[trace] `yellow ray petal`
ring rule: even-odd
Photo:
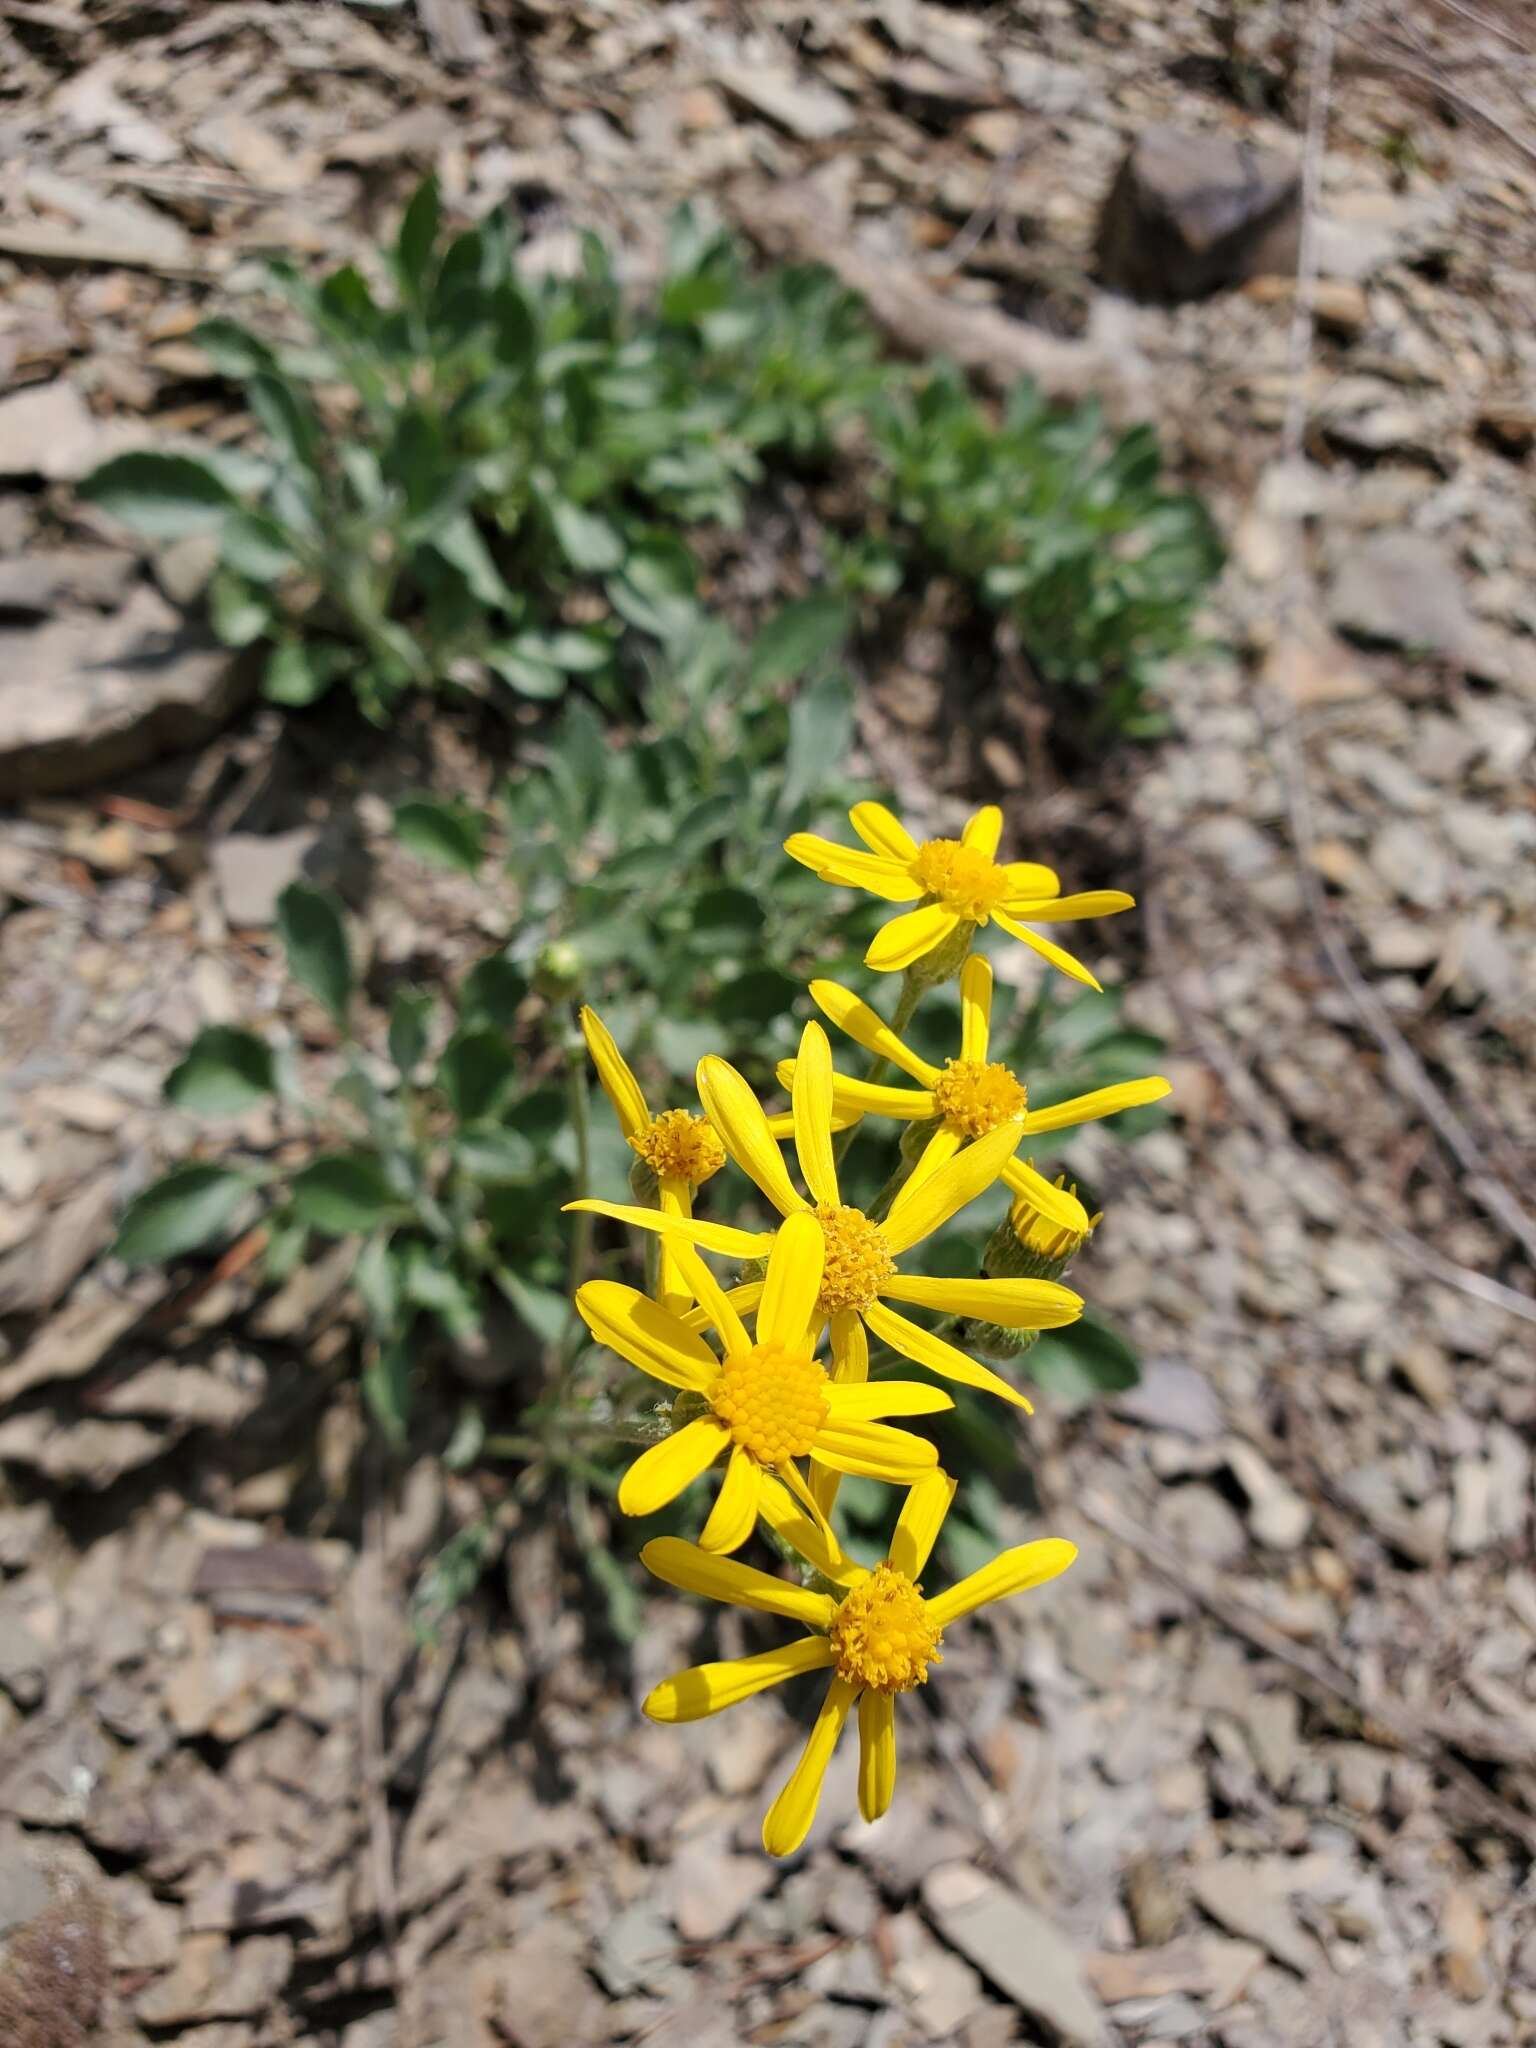
[[[889,1563],[914,1584],[920,1580],[955,1494],[958,1482],[944,1471],[937,1470],[918,1479],[909,1490],[894,1530],[889,1552]]]
[[[984,1063],[988,1052],[991,1008],[993,997],[993,973],[989,962],[983,954],[972,953],[964,963],[959,979],[962,1017],[960,1059]]]
[[[689,1327],[695,1329],[712,1326],[719,1332],[726,1351],[744,1351],[750,1348],[751,1341],[731,1292],[725,1290],[693,1247],[674,1234],[671,1239],[663,1239],[663,1250],[670,1253],[675,1262],[681,1284],[689,1290],[689,1311],[695,1296],[704,1321],[696,1322],[688,1312],[683,1312]]]
[[[785,841],[785,851],[824,881],[862,889],[893,902],[916,901],[924,893],[921,886],[906,871],[904,866],[882,856],[847,848],[813,834],[797,834]]]
[[[962,844],[990,858],[995,856],[1001,836],[1003,817],[1000,807],[989,805],[977,810],[966,823],[962,833]]]
[[[697,1087],[706,1113],[729,1154],[782,1214],[787,1216],[808,1206],[792,1185],[779,1148],[756,1097],[742,1076],[722,1058],[707,1055],[697,1066]]]
[[[709,1552],[722,1555],[738,1550],[752,1533],[757,1520],[762,1473],[755,1459],[746,1451],[739,1447],[733,1451],[713,1507],[699,1536],[700,1547]]]
[[[1008,895],[1005,901],[1010,903],[1017,899],[1031,901],[1055,897],[1059,889],[1059,878],[1053,869],[1037,863],[1020,861],[1002,864],[1002,871],[1008,883]]]
[[[866,1114],[885,1115],[908,1121],[929,1118],[937,1114],[932,1090],[902,1088],[871,1083],[838,1074],[833,1079],[833,1099],[835,1111],[850,1121],[860,1119]]]
[[[993,1394],[1032,1414],[1032,1404],[1005,1380],[987,1368],[975,1362],[952,1345],[880,1303],[875,1304],[865,1314],[870,1329],[900,1353],[943,1377]]]
[[[866,952],[865,965],[876,971],[888,972],[902,970],[946,940],[960,922],[958,914],[939,903],[920,906],[893,919],[880,929]]]
[[[1023,1120],[1025,1135],[1071,1127],[1155,1102],[1171,1093],[1171,1083],[1161,1076],[1109,1085],[1046,1108],[1027,1113]]]
[[[1069,952],[1030,930],[1015,917],[1000,909],[991,913],[998,925],[1071,978],[1102,993],[1101,985],[1095,976]]]
[[[715,1355],[704,1341],[675,1315],[634,1288],[616,1282],[597,1280],[581,1285],[575,1298],[577,1309],[596,1341],[647,1373],[673,1387],[698,1392],[706,1390],[719,1370]]]
[[[918,853],[918,842],[888,808],[876,802],[866,801],[855,805],[848,815],[857,834],[874,853],[903,864],[911,863]]]
[[[723,1299],[736,1313],[738,1317],[743,1317],[755,1309],[760,1301],[763,1289],[763,1282],[756,1281],[741,1284],[725,1291]],[[700,1305],[689,1311],[686,1317],[682,1318],[690,1329],[701,1332],[711,1327],[721,1327],[705,1306]],[[743,1348],[750,1348],[751,1338],[743,1336]]]
[[[730,1442],[728,1432],[712,1417],[702,1417],[642,1453],[627,1469],[620,1484],[617,1503],[626,1515],[641,1516],[652,1514],[676,1498],[690,1483],[709,1467]]]
[[[608,1030],[590,1007],[583,1006],[579,1014],[581,1029],[601,1085],[613,1109],[626,1139],[639,1135],[650,1125],[651,1117],[642,1090]]]
[[[764,1819],[762,1834],[764,1848],[774,1856],[787,1856],[800,1847],[814,1820],[825,1774],[856,1695],[855,1687],[841,1678],[834,1678],[798,1764]]]
[[[895,1703],[893,1696],[866,1690],[859,1699],[858,1726],[860,1749],[858,1791],[861,1816],[868,1822],[876,1821],[889,1809],[894,1791],[896,1772]]]
[[[912,1416],[942,1412],[953,1407],[953,1399],[941,1390],[919,1382],[879,1380],[856,1385],[830,1384],[826,1390],[830,1421],[835,1424],[876,1420],[892,1416]]]
[[[815,1203],[835,1208],[840,1202],[836,1165],[832,1148],[833,1076],[830,1045],[820,1024],[810,1020],[802,1032],[792,1092],[792,1110],[796,1151],[803,1177]]]
[[[821,1225],[807,1212],[787,1218],[777,1234],[770,1257],[755,1328],[758,1344],[776,1344],[790,1350],[803,1350],[812,1326],[825,1261],[825,1241]]]
[[[645,1700],[643,1711],[654,1721],[671,1724],[696,1720],[717,1712],[795,1676],[830,1666],[835,1652],[825,1637],[813,1636],[743,1658],[709,1663],[686,1670],[657,1685]]]
[[[844,1553],[824,1519],[817,1521],[807,1506],[795,1497],[779,1477],[765,1473],[762,1478],[759,1507],[763,1519],[803,1558],[832,1582],[851,1588],[870,1575]],[[793,1475],[793,1466],[784,1469]],[[813,1467],[812,1482],[817,1474]]]
[[[1123,891],[1108,890],[1086,892],[1060,897],[1053,895],[1045,901],[1008,899],[1006,906],[1010,913],[1035,923],[1075,921],[1113,915],[1134,907],[1135,897]]]
[[[919,1472],[937,1465],[937,1451],[932,1443],[911,1433],[876,1422],[847,1421],[831,1416],[817,1434],[811,1453],[812,1461],[824,1463],[843,1473],[869,1477],[896,1483],[909,1483]]]
[[[857,1312],[849,1310],[840,1310],[831,1317],[830,1330],[833,1380],[842,1384],[859,1384],[867,1380],[869,1363],[867,1335]]]
[[[770,1135],[779,1143],[791,1140],[794,1135],[793,1112],[779,1112],[766,1117]],[[835,1100],[830,1122],[832,1132],[837,1133],[859,1123],[862,1113],[838,1109]],[[792,1086],[794,1059],[786,1059],[778,1063],[779,1078],[786,1089]]]
[[[686,1241],[724,1256],[740,1259],[754,1259],[765,1255],[772,1245],[773,1232],[749,1232],[729,1226],[676,1217],[638,1205],[620,1204],[594,1198],[583,1198],[563,1205],[562,1213],[580,1212],[598,1214],[637,1227],[660,1232],[675,1232]]]
[[[1011,1192],[1026,1198],[1044,1219],[1079,1236],[1087,1230],[1088,1216],[1078,1198],[1050,1182],[1029,1163],[1015,1158],[1007,1162],[1000,1177]]]
[[[694,1545],[669,1536],[650,1540],[641,1551],[642,1563],[664,1583],[726,1603],[773,1613],[814,1628],[827,1627],[835,1607],[829,1596],[801,1588],[728,1558],[715,1557]]]
[[[809,994],[828,1019],[873,1055],[888,1060],[926,1087],[931,1087],[940,1071],[913,1052],[870,1006],[848,989],[829,980],[819,979],[809,983]]]
[[[679,1316],[685,1315],[694,1305],[694,1291],[685,1277],[680,1260],[682,1254],[691,1250],[677,1233],[662,1235],[658,1248],[656,1296],[663,1306]],[[663,1176],[658,1183],[658,1208],[672,1218],[691,1219],[691,1186],[687,1181]],[[701,1269],[703,1263],[694,1256]]]
[[[1046,1329],[1062,1327],[1078,1319],[1084,1306],[1082,1297],[1060,1283],[1031,1278],[938,1279],[921,1276],[898,1276],[882,1289],[883,1298],[909,1302],[956,1316],[971,1317],[1010,1329]]]
[[[929,1619],[941,1629],[984,1604],[1002,1599],[1045,1583],[1067,1569],[1078,1554],[1075,1544],[1051,1537],[1013,1548],[926,1603]]]
[[[903,1186],[915,1191],[958,1155],[964,1141],[964,1134],[952,1126],[942,1125],[933,1132]]]
[[[998,1127],[959,1152],[957,1156],[915,1186],[910,1178],[899,1192],[881,1229],[891,1250],[900,1253],[938,1229],[997,1180],[1021,1139],[1020,1127],[1015,1123]]]

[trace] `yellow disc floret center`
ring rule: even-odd
[[[1004,1124],[1023,1116],[1027,1106],[1026,1088],[1004,1064],[951,1059],[931,1089],[939,1112],[945,1121],[975,1140]]]
[[[647,1128],[627,1141],[660,1180],[670,1179],[683,1180],[696,1187],[724,1166],[725,1150],[708,1120],[683,1110],[671,1110],[653,1118]]]
[[[918,1587],[887,1563],[880,1563],[871,1575],[842,1600],[828,1631],[839,1676],[852,1685],[884,1693],[904,1692],[926,1681],[928,1664],[940,1661],[941,1633],[930,1619]]]
[[[857,1207],[822,1205],[814,1212],[823,1229],[825,1258],[818,1310],[829,1316],[842,1310],[865,1310],[877,1299],[881,1286],[895,1273],[894,1261],[882,1232]]]
[[[827,1375],[808,1350],[793,1352],[769,1343],[726,1357],[709,1396],[715,1413],[737,1443],[762,1464],[774,1467],[809,1453],[830,1410],[826,1395]]]
[[[928,895],[959,915],[982,924],[1009,894],[1009,884],[1002,868],[989,857],[952,839],[936,839],[923,842],[911,864],[910,873]]]

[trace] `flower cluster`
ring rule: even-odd
[[[1071,1564],[1074,1546],[1053,1538],[1020,1545],[939,1595],[924,1595],[922,1577],[956,1488],[931,1441],[900,1423],[954,1406],[941,1385],[886,1374],[900,1360],[1029,1412],[1026,1396],[990,1364],[1016,1357],[1040,1331],[1073,1322],[1084,1304],[1061,1276],[1094,1225],[1075,1195],[1015,1156],[1022,1140],[1160,1099],[1169,1083],[1149,1076],[1034,1111],[1024,1080],[990,1056],[992,971],[971,940],[991,920],[1075,979],[1098,986],[1081,962],[1025,925],[1102,916],[1132,905],[1121,891],[1062,896],[1053,872],[1030,862],[997,863],[1001,812],[978,810],[959,840],[916,841],[884,806],[865,802],[850,814],[866,852],[800,834],[785,849],[825,879],[911,906],[876,934],[865,964],[905,976],[894,1022],[837,982],[812,980],[808,993],[825,1018],[874,1061],[862,1078],[839,1073],[823,1025],[807,1022],[795,1057],[779,1067],[791,1110],[771,1117],[728,1062],[707,1056],[697,1070],[701,1114],[675,1107],[655,1116],[609,1033],[589,1009],[580,1021],[600,1079],[635,1157],[632,1204],[584,1200],[571,1205],[641,1228],[654,1248],[647,1291],[601,1279],[580,1286],[576,1305],[594,1339],[670,1390],[665,1433],[628,1467],[617,1500],[628,1515],[654,1514],[707,1471],[720,1479],[697,1543],[666,1537],[646,1544],[642,1560],[666,1584],[796,1622],[804,1633],[782,1647],[685,1671],[655,1688],[644,1708],[657,1721],[695,1720],[805,1671],[830,1673],[826,1698],[797,1766],[764,1819],[763,1841],[772,1854],[791,1854],[811,1828],[825,1771],[847,1716],[858,1705],[860,1811],[873,1820],[889,1807],[895,1780],[894,1699],[926,1681],[948,1626],[979,1606],[1043,1583]],[[973,1278],[938,1278],[905,1269],[906,1257],[1000,1179],[1015,1199]],[[848,1557],[830,1520],[844,1473],[906,1489],[888,1556],[869,1568]],[[900,1165],[867,1211],[844,1201],[837,1168],[847,1134],[867,1116],[903,1124]],[[923,992],[959,974],[961,1043],[941,1069],[920,1056],[902,1036]],[[694,1194],[729,1160],[754,1183],[779,1220],[768,1230],[694,1218]],[[761,1524],[802,1567],[798,1584],[733,1557]],[[724,1285],[704,1254],[736,1262],[737,1283]],[[911,1309],[936,1313],[938,1327],[914,1320]]]

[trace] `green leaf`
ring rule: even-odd
[[[129,1265],[161,1264],[204,1246],[226,1229],[254,1185],[250,1174],[206,1163],[193,1163],[175,1169],[134,1198],[124,1211],[112,1251]]]
[[[428,176],[417,188],[402,218],[395,246],[396,269],[403,289],[416,304],[424,302],[428,292],[433,254],[440,227],[441,213],[439,189],[435,176]]]
[[[526,1280],[512,1271],[504,1269],[497,1274],[499,1284],[516,1311],[543,1342],[552,1343],[560,1339],[570,1324],[573,1312],[567,1296]]]
[[[482,1323],[482,1303],[478,1287],[446,1262],[448,1255],[442,1247],[416,1243],[406,1267],[405,1292],[410,1303],[435,1315],[451,1338],[461,1342],[475,1335]]]
[[[352,1270],[352,1281],[375,1331],[384,1334],[394,1327],[399,1316],[405,1253],[400,1241],[383,1235],[369,1237],[360,1249]]]
[[[1044,1391],[1064,1400],[1082,1401],[1135,1386],[1141,1378],[1137,1354],[1120,1335],[1095,1318],[1086,1315],[1076,1323],[1042,1335],[1020,1359],[1021,1370]]]
[[[290,1203],[295,1216],[316,1230],[331,1236],[365,1235],[397,1215],[401,1207],[378,1156],[368,1151],[321,1155],[295,1175],[290,1184]]]
[[[148,451],[122,454],[104,464],[79,483],[79,495],[149,538],[173,539],[216,528],[237,501],[211,467],[187,455]]]
[[[408,1335],[401,1334],[381,1344],[377,1358],[363,1373],[362,1384],[365,1401],[388,1445],[398,1453],[406,1448],[412,1403],[412,1357]]]
[[[334,644],[289,638],[282,641],[274,648],[265,668],[262,685],[263,694],[272,701],[296,707],[307,706],[326,694],[347,658],[345,652]]]
[[[458,1005],[461,1023],[464,1028],[488,1025],[509,1029],[514,1014],[528,993],[528,980],[520,968],[503,954],[494,954],[477,963],[466,976],[459,992]]]
[[[546,499],[546,507],[558,544],[571,567],[580,573],[603,573],[619,569],[625,558],[625,546],[620,534],[608,520],[557,495],[552,495]]]
[[[454,1147],[454,1156],[461,1171],[470,1179],[489,1185],[511,1185],[525,1183],[534,1177],[538,1168],[538,1159],[530,1140],[520,1132],[502,1125],[491,1124],[463,1130]]]
[[[429,543],[463,578],[471,594],[483,605],[492,609],[511,612],[517,610],[517,601],[501,575],[481,533],[469,513],[465,511],[457,514],[432,530],[427,537]]]
[[[531,649],[539,644],[529,635],[513,640],[500,642],[486,648],[484,658],[488,666],[519,694],[537,700],[551,700],[563,694],[568,685],[567,672]]]
[[[223,527],[221,538],[221,559],[226,566],[257,583],[272,582],[297,566],[297,559],[286,532],[277,522],[266,515],[242,507],[230,514]]]
[[[226,567],[221,567],[214,575],[208,590],[209,617],[215,632],[225,646],[239,648],[251,645],[265,634],[273,623],[272,607],[265,594]]]
[[[353,982],[350,952],[340,905],[332,895],[297,881],[284,890],[278,901],[277,924],[292,978],[321,1003],[344,1032]]]
[[[395,834],[401,845],[419,858],[435,866],[475,875],[483,858],[486,815],[462,801],[418,798],[405,800],[396,807],[394,818]]]
[[[164,1090],[166,1101],[194,1114],[217,1116],[240,1114],[276,1091],[273,1051],[264,1040],[248,1031],[217,1025],[202,1031],[167,1079]]]
[[[516,1056],[504,1033],[490,1027],[459,1032],[449,1043],[438,1066],[436,1079],[461,1122],[473,1122],[492,1117],[506,1100],[518,1078]]]
[[[430,1023],[435,1007],[435,997],[428,991],[407,987],[397,990],[392,1004],[388,1028],[389,1055],[403,1078],[408,1080],[426,1053],[430,1034]]]
[[[853,736],[853,697],[844,676],[828,673],[801,689],[790,709],[783,782],[778,796],[777,813],[786,820],[795,810],[836,778]]]
[[[282,376],[262,372],[249,381],[247,396],[253,413],[282,457],[312,472],[320,469],[321,439],[319,424],[312,409]]]
[[[450,1471],[466,1471],[477,1462],[483,1449],[487,1433],[481,1410],[476,1403],[467,1400],[461,1409],[449,1442],[442,1453],[442,1463]]]
[[[270,346],[236,320],[225,317],[215,317],[204,321],[195,330],[192,339],[210,358],[217,373],[237,381],[276,369],[276,358]]]
[[[840,597],[819,594],[788,604],[763,627],[752,647],[748,664],[748,682],[763,688],[798,677],[841,645],[847,634],[849,622],[848,606]]]

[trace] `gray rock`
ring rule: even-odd
[[[1094,94],[1094,82],[1087,72],[1022,50],[1007,50],[1002,53],[1003,76],[1008,92],[1018,104],[1032,111],[1049,115],[1062,115],[1081,109]]]
[[[1101,274],[1109,285],[1149,299],[1180,300],[1204,296],[1227,284],[1283,265],[1266,253],[1266,243],[1296,219],[1299,169],[1291,158],[1224,134],[1187,131],[1162,123],[1145,130],[1132,144],[1104,201],[1099,227],[1098,251]]]
[[[33,1919],[49,1902],[51,1892],[47,1877],[22,1852],[26,1838],[18,1828],[9,1824],[0,1829],[0,1938]]]
[[[1327,600],[1328,617],[1337,630],[1360,641],[1424,650],[1447,659],[1465,661],[1475,656],[1478,632],[1467,608],[1456,566],[1446,549],[1436,541],[1420,534],[1391,532],[1370,535],[1349,548],[1339,563]]]
[[[922,1884],[923,1905],[938,1932],[1054,2041],[1092,2048],[1106,2039],[1101,2009],[1088,1988],[1073,1952],[1058,1926],[1016,1894],[971,1865],[956,1863],[932,1870]]]
[[[1215,1862],[1197,1866],[1191,1880],[1193,1895],[1205,1913],[1229,1932],[1260,1944],[1277,1960],[1306,1978],[1319,1967],[1319,1952],[1315,1943],[1303,1930],[1286,1896],[1285,1870],[1228,1855]]]
[[[1228,1565],[1243,1556],[1248,1546],[1242,1522],[1230,1504],[1209,1486],[1194,1484],[1173,1488],[1161,1499],[1158,1516],[1160,1524],[1176,1546],[1198,1559],[1217,1565]]]
[[[642,1899],[616,1916],[603,1928],[593,1965],[600,1980],[613,1998],[622,1998],[650,1984],[671,1965],[675,1950],[673,1931],[655,1903]]]
[[[810,142],[829,140],[847,131],[855,117],[847,101],[830,87],[791,73],[743,62],[721,64],[715,71],[716,80],[731,97],[800,140]]]
[[[255,669],[187,623],[155,592],[143,586],[107,621],[68,618],[52,621],[32,631],[0,631],[0,797],[33,796],[80,788],[123,773],[163,753],[198,745],[222,726],[254,691]]]
[[[317,829],[307,827],[272,835],[233,833],[213,844],[209,860],[227,921],[234,927],[267,927],[275,923],[277,899],[291,883],[304,877],[322,836]]]
[[[92,466],[103,431],[78,390],[62,378],[26,387],[0,400],[0,476],[39,476],[50,480],[75,479]]]

